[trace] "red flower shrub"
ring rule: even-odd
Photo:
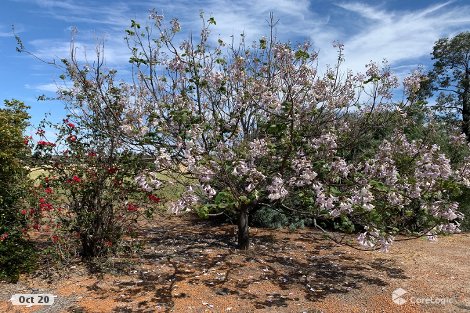
[[[41,211],[50,211],[54,209],[52,204],[48,203],[40,203],[40,207]]]
[[[138,207],[135,205],[131,203],[130,202],[127,206],[127,210],[130,212],[134,212],[138,210]]]
[[[37,142],[38,146],[43,147],[54,147],[57,145],[54,143],[42,140],[41,140]]]
[[[149,200],[155,203],[158,203],[162,200],[156,196],[152,194],[149,194],[148,197]]]
[[[30,141],[31,139],[32,141],[32,136],[25,136],[24,139],[24,141],[23,141],[25,145],[28,145]]]

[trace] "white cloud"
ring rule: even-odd
[[[444,36],[452,35],[470,26],[470,6],[453,6],[448,2],[413,11],[388,11],[362,3],[337,4],[338,6],[368,20],[368,24],[357,33],[347,38],[341,38],[345,46],[345,50],[348,68],[358,69],[371,60],[379,61],[385,57],[392,65],[406,62],[415,62],[422,57],[428,57],[436,40]]]
[[[76,58],[79,62],[83,62],[87,61],[93,63],[96,59],[96,49],[101,47],[104,43],[104,58],[107,65],[110,66],[117,67],[128,62],[130,53],[122,37],[114,37],[110,35],[102,35],[102,37],[96,37],[91,40],[91,36],[79,36],[80,41],[74,40],[73,44]],[[33,49],[33,53],[38,57],[46,61],[53,61],[60,62],[61,59],[70,57],[71,49],[71,41],[66,41],[55,39],[38,39],[29,42]]]
[[[57,91],[58,87],[56,84],[52,83],[47,83],[49,84],[45,84],[33,85],[25,84],[25,88],[39,91],[46,92],[51,92],[53,93]]]
[[[283,40],[291,40],[297,37],[306,35],[305,30],[315,27],[319,27],[325,23],[325,18],[320,18],[310,7],[310,2],[306,0],[293,1],[291,0],[260,0],[255,2],[251,5],[247,5],[246,1],[220,1],[214,0],[209,7],[209,8],[218,22],[217,30],[221,28],[226,30],[224,33],[226,37],[232,34],[237,35],[243,30],[250,39],[256,39],[260,36],[269,33],[268,21],[270,12],[274,13],[275,21],[279,20],[276,30],[277,35]]]
[[[206,19],[210,16],[214,16],[218,24],[211,27],[214,41],[219,34],[227,42],[233,34],[237,42],[240,33],[245,33],[248,43],[269,32],[267,21],[270,11],[275,12],[275,17],[280,19],[277,32],[284,41],[296,36],[303,36],[304,23],[311,25],[320,22],[311,22],[312,13],[309,9],[309,0],[298,1],[288,0],[261,0],[249,5],[244,1],[216,0],[200,1],[176,0],[162,3],[155,9],[164,14],[167,21],[174,17],[179,19],[183,27],[183,33],[180,38],[189,36],[190,33],[198,35],[202,22],[199,17],[200,9],[204,9]],[[123,39],[125,35],[124,29],[130,25],[130,19],[136,19],[144,26],[148,21],[148,3],[131,2],[133,7],[120,2],[114,2],[112,6],[94,3],[89,6],[79,6],[73,1],[69,0],[64,2],[55,0],[35,0],[40,7],[47,10],[46,14],[58,20],[67,21],[71,23],[87,23],[94,31],[79,28],[76,45],[78,52],[79,61],[85,61],[85,51],[89,60],[93,60],[96,45],[100,38],[105,38],[105,55],[108,65],[115,66],[127,64],[130,55],[129,50]],[[46,60],[59,59],[70,56],[70,43],[61,39],[43,39],[34,40],[30,42],[35,55]],[[133,15],[133,10],[139,10],[139,16]],[[193,11],[187,8],[194,7]]]
[[[341,3],[336,5],[344,9],[355,13],[367,19],[384,22],[390,22],[390,16],[385,10],[381,10],[376,8],[369,7],[357,2],[350,2],[346,3]]]
[[[163,13],[168,20],[174,17],[179,18],[183,27],[183,37],[192,33],[197,34],[200,28],[199,10],[204,9],[206,17],[214,16],[218,24],[212,28],[213,35],[219,35],[228,41],[233,34],[236,40],[240,33],[244,32],[249,42],[269,33],[267,20],[271,11],[279,21],[275,30],[280,40],[297,42],[308,38],[320,52],[320,65],[336,63],[337,54],[331,43],[336,40],[345,44],[346,67],[356,71],[364,69],[364,65],[371,60],[380,61],[384,58],[388,59],[392,66],[406,66],[399,69],[408,70],[410,65],[418,64],[425,60],[429,61],[429,55],[436,40],[443,36],[453,35],[470,27],[470,5],[462,5],[455,2],[445,2],[413,10],[393,10],[384,5],[371,5],[365,2],[344,2],[333,4],[326,4],[311,0],[260,0],[256,1],[228,0],[174,0],[155,4],[158,11]],[[81,48],[86,47],[88,56],[92,58],[98,38],[105,38],[105,53],[108,64],[115,66],[127,64],[129,52],[123,40],[124,30],[129,24],[130,19],[136,19],[145,25],[151,3],[143,1],[122,2],[116,1],[111,4],[90,1],[85,5],[79,5],[77,1],[69,0],[35,0],[37,4],[55,19],[89,26],[94,32],[79,31],[77,46]],[[55,57],[61,58],[69,55],[69,42],[53,39],[39,39],[32,42],[36,53],[45,58]],[[338,16],[345,17],[341,21]]]
[[[61,88],[67,88],[71,86],[67,83],[61,82],[61,84],[56,83],[52,83],[38,84],[32,85],[26,84],[24,87],[28,89],[36,90],[37,91],[51,93],[55,93]]]

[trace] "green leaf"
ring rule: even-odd
[[[131,20],[131,26],[132,28],[136,28],[140,29],[140,24],[138,24],[135,20]]]
[[[369,184],[377,190],[380,191],[384,192],[388,192],[389,191],[389,187],[382,183],[382,182],[374,180],[370,180],[372,181],[369,181]]]
[[[249,197],[247,197],[243,195],[244,196],[240,196],[239,198],[240,202],[242,202],[243,204],[247,204],[251,201],[247,198]]]
[[[333,196],[337,196],[341,195],[341,191],[340,190],[333,186],[330,187],[330,192]]]
[[[267,45],[267,43],[266,39],[263,38],[259,40],[260,45],[260,49],[266,49]]]
[[[208,21],[210,23],[208,24],[212,24],[216,25],[216,22],[214,17],[210,17]]]
[[[295,52],[295,58],[298,60],[303,59],[301,60],[305,60],[309,58],[310,57],[308,53],[307,52],[302,50],[299,50]]]

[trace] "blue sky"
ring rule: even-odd
[[[272,0],[243,1],[239,0],[173,0],[169,1],[111,0],[92,1],[88,0],[0,0],[0,85],[0,99],[18,98],[31,106],[32,123],[36,124],[49,112],[56,120],[65,115],[62,102],[37,102],[37,97],[42,94],[53,95],[60,71],[33,58],[15,51],[16,44],[11,31],[12,24],[28,49],[45,60],[60,59],[68,55],[72,27],[78,28],[77,44],[88,51],[88,56],[92,56],[97,41],[104,39],[107,64],[125,75],[128,69],[128,50],[123,40],[124,31],[132,19],[145,22],[150,9],[154,8],[168,19],[175,17],[180,20],[184,33],[197,32],[200,26],[199,11],[203,10],[207,16],[212,16],[218,21],[212,32],[228,39],[230,35],[245,32],[250,41],[268,33],[266,21],[271,11],[279,21],[276,32],[282,41],[300,42],[306,40],[313,42],[314,48],[320,51],[320,64],[333,64],[336,57],[332,42],[336,40],[345,44],[346,67],[358,71],[363,70],[365,64],[371,60],[380,61],[385,58],[399,75],[403,76],[418,65],[431,66],[430,52],[435,41],[443,36],[452,36],[462,31],[470,30],[470,3],[464,0],[448,1],[416,0],[370,1]]]

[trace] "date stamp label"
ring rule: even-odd
[[[10,299],[11,303],[14,305],[25,305],[26,307],[30,307],[36,305],[53,305],[55,297],[57,297],[56,295],[50,294],[14,294]]]

